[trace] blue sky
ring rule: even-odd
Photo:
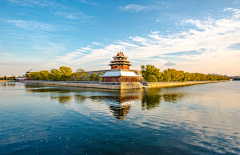
[[[140,65],[153,64],[162,70],[168,68],[175,68],[190,72],[211,73],[218,73],[232,75],[240,75],[240,38],[240,0],[234,0],[155,0],[106,0],[102,1],[98,0],[61,0],[57,1],[51,0],[2,0],[0,3],[0,76],[7,75],[21,75],[30,69],[37,71],[44,70],[48,70],[62,66],[68,66],[74,70],[81,68],[88,70],[109,69],[108,64],[114,55],[119,51],[123,51],[129,58],[132,63],[132,69],[140,69]]]

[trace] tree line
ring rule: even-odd
[[[15,80],[17,78],[14,76],[10,76],[12,77],[3,76],[5,77],[0,77],[0,80]]]
[[[90,75],[88,75],[86,71],[82,69],[77,69],[75,73],[73,73],[72,69],[69,67],[62,66],[58,69],[51,69],[50,71],[46,70],[44,70],[37,72],[32,72],[26,75],[26,76],[28,80],[43,80],[60,81],[102,81],[102,77],[99,75],[103,75],[102,71],[100,74],[93,73]]]
[[[141,68],[142,75],[145,81],[149,82],[168,81],[179,81],[183,82],[188,81],[209,81],[226,80],[230,80],[230,77],[228,77],[217,75],[208,75],[201,73],[192,73],[181,71],[183,70],[169,69],[163,70],[163,72],[160,72],[160,69],[157,68],[153,65],[145,65],[147,66],[142,65]]]
[[[145,65],[147,66],[142,65],[141,68],[142,77],[143,77],[145,81],[149,82],[168,81],[178,81],[182,82],[189,81],[209,81],[226,80],[230,80],[230,77],[221,76],[217,75],[208,75],[201,73],[193,73],[185,72],[181,70],[172,69],[168,69],[161,71],[153,65]],[[30,80],[41,80],[62,81],[102,81],[102,77],[99,75],[103,75],[102,71],[100,74],[93,73],[89,76],[86,71],[82,69],[78,69],[73,73],[72,69],[69,67],[62,66],[58,69],[44,70],[37,72],[32,72],[26,75],[27,79]]]

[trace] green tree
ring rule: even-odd
[[[97,75],[97,81],[101,82],[102,80],[102,76],[101,75],[105,74],[101,72]]]
[[[161,75],[160,71],[161,70],[157,68],[153,65],[145,65],[147,66],[142,65],[141,67],[142,75],[145,81],[150,82],[157,82]]]
[[[71,78],[72,73],[72,69],[69,67],[61,66],[59,69],[59,70],[62,74],[62,76],[61,80],[65,81],[69,79],[70,78]]]
[[[73,78],[76,80],[74,81],[78,80],[83,81],[85,76],[88,74],[84,71],[86,70],[81,69],[77,69],[75,73],[73,74]]]
[[[49,80],[49,76],[50,72],[47,70],[43,70],[39,72],[40,76],[40,78],[39,76],[40,80]]]
[[[184,83],[186,81],[190,81],[191,77],[191,74],[189,72],[185,72],[184,75]]]
[[[171,71],[168,67],[168,69],[163,71],[164,82],[165,81],[171,81],[172,77],[171,75]]]
[[[52,80],[57,81],[61,80],[62,76],[62,72],[61,72],[57,69],[52,69],[50,70],[49,79]]]
[[[93,81],[97,81],[97,77],[98,78],[96,73],[92,73],[90,77],[90,80]]]

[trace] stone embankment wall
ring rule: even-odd
[[[144,81],[143,86],[147,86],[149,88],[154,88],[169,87],[181,86],[188,85],[201,84],[210,83],[223,82],[225,81],[189,81],[183,82],[176,81],[172,82],[145,82]]]
[[[15,80],[0,80],[0,82],[15,82]]]
[[[22,82],[28,83],[39,84],[47,86],[70,86],[77,87],[90,88],[109,89],[115,89],[119,90],[130,89],[140,89],[144,87],[142,86],[146,86],[148,88],[153,88],[172,87],[181,86],[199,84],[212,83],[221,82],[225,82],[223,81],[195,81],[177,82],[144,82],[143,85],[139,82],[100,82],[82,81],[75,81],[77,82],[71,81],[43,81],[28,80]]]
[[[47,86],[69,86],[78,87],[91,88],[108,89],[115,89],[119,90],[124,89],[139,89],[144,87],[138,82],[104,82],[94,82],[84,81],[86,82],[80,81],[75,82],[73,81],[37,81],[31,80],[33,81],[28,80],[26,81],[24,81],[24,83],[28,83],[39,84]]]

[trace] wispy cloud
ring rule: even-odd
[[[41,0],[42,1],[36,0],[7,0],[10,2],[18,5],[25,6],[30,6],[37,5],[45,7],[50,5],[53,3],[51,1]]]
[[[7,1],[16,5],[27,7],[32,7],[36,6],[45,7],[60,8],[69,10],[69,6],[68,8],[67,6],[60,3],[57,3],[53,1],[49,0],[9,0]]]
[[[76,20],[83,19],[87,20],[93,18],[93,16],[89,16],[85,14],[80,12],[76,13],[61,12],[58,11],[58,12],[53,13],[56,15],[62,16],[66,18]]]
[[[102,46],[103,44],[96,42],[92,42],[93,45],[98,46]]]
[[[132,12],[136,11],[134,12],[144,11],[148,11],[156,9],[158,9],[158,7],[156,6],[146,6],[134,4],[130,4],[126,6],[120,6],[119,8],[124,11],[134,11]]]
[[[79,2],[91,5],[98,5],[99,3],[88,0],[80,0]]]
[[[125,6],[120,6],[119,8],[124,11],[137,12],[144,11],[144,12],[156,10],[161,9],[166,9],[174,5],[174,3],[170,2],[163,2],[159,1],[161,2],[155,2],[155,4],[153,5],[143,5],[133,4],[129,4]]]
[[[170,62],[165,63],[164,65],[167,66],[176,66],[176,63],[174,63],[170,61]]]
[[[230,15],[228,17],[217,19],[211,18],[207,18],[204,20],[199,20],[187,19],[182,21],[182,25],[190,24],[196,27],[189,30],[171,34],[172,35],[164,35],[157,31],[153,32],[144,36],[133,36],[123,41],[117,41],[113,44],[108,45],[104,47],[96,48],[91,46],[83,47],[77,50],[83,54],[79,55],[74,55],[74,53],[69,53],[62,57],[57,58],[57,62],[64,62],[70,65],[82,65],[86,67],[90,64],[96,64],[109,60],[111,56],[116,54],[119,51],[124,51],[128,57],[130,57],[132,61],[136,62],[135,65],[140,65],[144,62],[149,62],[159,67],[166,65],[173,65],[172,61],[178,64],[178,67],[182,67],[186,70],[190,71],[196,71],[197,66],[200,72],[216,72],[220,70],[224,70],[231,72],[231,68],[240,67],[239,63],[240,55],[240,49],[236,50],[231,50],[228,46],[240,43],[240,11],[237,9],[228,9]],[[202,53],[196,54],[172,54],[175,53],[181,53],[185,51],[198,51]],[[171,55],[165,55],[171,53]]]
[[[35,66],[37,65],[33,63],[23,62],[1,62],[0,65],[5,66],[19,66],[17,67],[22,66]]]
[[[54,26],[50,24],[40,22],[36,21],[32,21],[16,20],[6,20],[6,22],[11,23],[16,26],[20,28],[22,28],[28,30],[41,30],[50,31],[54,30]]]
[[[236,0],[232,3],[240,3],[240,1]]]
[[[59,56],[57,57],[58,61],[63,62],[67,62],[82,55],[82,53],[80,52],[70,52],[72,53],[68,53],[64,56]]]
[[[14,55],[13,54],[5,52],[1,53],[2,56],[6,56],[10,57]],[[1,50],[1,45],[0,48]]]

